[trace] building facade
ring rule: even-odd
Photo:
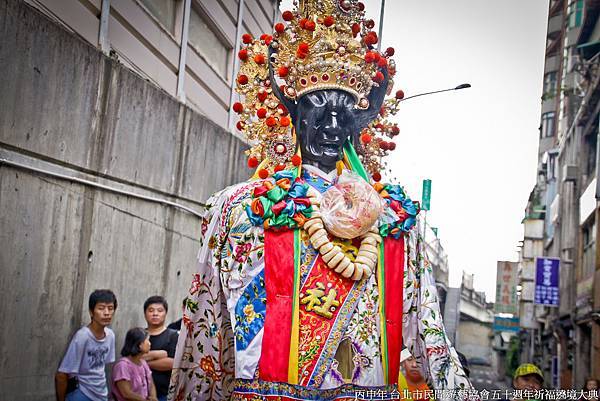
[[[431,264],[436,283],[441,311],[444,315],[445,305],[447,301],[447,296],[449,284],[449,267],[448,256],[438,235],[438,230],[424,223],[425,229],[424,237],[426,253]]]
[[[229,114],[232,97],[237,96],[231,90],[237,66],[237,51],[241,34],[249,33],[256,37],[266,32],[272,32],[274,22],[280,14],[277,0],[57,0],[25,0],[29,3],[89,43],[137,73],[196,111],[208,117],[226,130],[230,127]]]
[[[468,360],[474,359],[488,363],[496,369],[496,356],[493,350],[493,334],[492,327],[494,319],[493,304],[486,302],[485,292],[477,291],[473,287],[474,275],[463,273],[461,286],[457,288],[449,288],[445,310],[444,322],[448,336],[459,352],[463,353]]]
[[[107,0],[0,0],[0,272],[0,313],[6,323],[0,330],[0,401],[54,401],[54,375],[74,331],[90,321],[86,302],[93,289],[110,288],[116,293],[119,303],[112,326],[119,351],[128,328],[145,325],[142,307],[145,298],[159,293],[169,300],[168,322],[177,319],[194,272],[205,202],[211,194],[252,175],[246,165],[245,144],[227,129],[237,30],[255,35],[271,29],[277,6],[273,1]],[[242,24],[236,24],[242,3]]]
[[[0,328],[0,400],[54,400],[53,376],[73,332],[90,321],[86,305],[88,293],[98,288],[112,288],[120,301],[113,323],[119,349],[128,328],[144,325],[142,304],[149,295],[164,295],[170,304],[168,320],[179,318],[179,307],[196,267],[194,261],[199,245],[201,214],[211,193],[248,178],[243,143],[230,128],[229,105],[236,100],[232,92],[239,36],[247,31],[255,36],[270,31],[278,15],[278,1],[266,0],[7,0],[0,2],[0,194],[0,295],[0,313],[8,324]],[[434,269],[442,303],[448,286],[448,259],[437,235],[428,227],[427,252]]]
[[[540,122],[537,182],[531,193],[523,222],[525,234],[520,254],[520,283],[521,359],[537,362],[546,371],[547,385],[564,388],[581,388],[586,376],[600,376],[600,347],[598,311],[599,304],[594,299],[594,291],[598,291],[597,222],[598,176],[598,79],[600,28],[598,24],[599,2],[594,0],[551,0],[549,6],[547,40]],[[534,305],[535,258],[542,256],[560,258],[559,302],[558,308]]]

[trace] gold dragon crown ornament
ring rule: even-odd
[[[265,34],[255,40],[249,33],[242,36],[244,46],[238,53],[241,63],[235,89],[242,96],[242,102],[234,103],[233,110],[241,116],[237,126],[252,146],[247,152],[249,168],[260,167],[258,174],[260,178],[266,178],[274,172],[301,164],[301,158],[296,152],[296,138],[288,111],[273,91],[272,85],[278,85],[281,93],[288,99],[295,102],[302,96],[313,91],[331,89],[343,90],[353,95],[358,109],[369,109],[368,96],[372,88],[386,82],[383,70],[387,70],[389,90],[393,85],[392,79],[396,72],[396,64],[391,58],[394,54],[394,48],[389,48],[380,54],[374,47],[379,39],[373,30],[375,22],[365,18],[364,4],[356,0],[294,0],[294,10],[282,12],[283,22],[275,24],[273,35]],[[378,116],[361,134],[359,152],[363,163],[376,181],[381,179],[380,171],[386,166],[382,159],[395,148],[395,143],[387,140],[399,134],[398,126],[389,118],[397,113],[403,93],[398,91],[395,98],[385,102]],[[270,68],[274,72],[274,83],[271,77]]]

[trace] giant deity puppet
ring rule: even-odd
[[[301,0],[294,3],[294,11],[283,12],[284,23],[275,24],[275,33],[255,39],[244,34],[237,88],[244,102],[233,105],[240,118],[237,128],[244,133],[252,145],[247,163],[257,171],[252,179],[219,192],[208,200],[209,208],[203,220],[198,265],[186,302],[170,390],[170,400],[328,400],[397,399],[407,385],[400,370],[400,355],[404,345],[411,351],[432,390],[471,389],[442,323],[435,285],[419,233],[418,204],[410,200],[399,185],[380,184],[381,158],[396,146],[389,139],[398,133],[398,128],[388,118],[398,110],[399,99],[383,100],[390,91],[395,70],[391,47],[381,54],[372,47],[378,42],[373,21],[365,19],[364,4],[355,0]]]

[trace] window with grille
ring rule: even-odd
[[[584,3],[583,0],[577,0],[569,3],[568,14],[568,24],[569,28],[573,28],[581,26],[583,18],[583,7]]]
[[[544,75],[544,82],[543,91],[545,96],[552,96],[552,97],[556,94],[557,82],[557,74],[554,70],[554,72],[550,72]]]
[[[585,147],[586,157],[585,170],[585,174],[590,177],[595,175],[596,169],[596,162],[597,140],[597,129],[591,131],[593,132],[585,137]]]
[[[543,138],[552,137],[554,133],[554,129],[555,113],[553,112],[547,112],[542,115],[540,133],[541,138]]]
[[[595,251],[596,233],[596,223],[595,221],[592,223],[587,225],[583,230],[583,255],[582,274],[582,278],[585,278],[593,274],[595,270],[595,257],[596,249]]]
[[[214,26],[206,16],[196,7],[192,7],[190,15],[189,26],[189,43],[220,76],[228,81],[228,68],[231,49],[221,37]]]
[[[176,10],[177,5],[178,1],[174,0],[138,0],[170,33],[174,33],[175,26]]]

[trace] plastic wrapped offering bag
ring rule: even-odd
[[[323,222],[328,232],[339,238],[350,239],[356,238],[366,234],[376,221],[384,209],[384,201],[370,184],[353,172],[348,170],[343,170],[336,183],[325,192],[322,199],[320,208]]]

